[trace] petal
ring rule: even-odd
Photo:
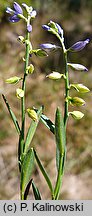
[[[40,44],[40,47],[43,49],[53,49],[57,48],[57,46],[52,44],[46,43],[44,44]]]
[[[70,51],[79,51],[83,49],[89,42],[89,39],[84,40],[86,41],[80,41],[76,43],[69,48]]]
[[[27,4],[23,3],[22,2],[22,6],[26,9],[28,7]]]
[[[83,71],[88,71],[88,70],[84,65],[71,63],[68,63],[66,64],[74,70]]]
[[[19,21],[21,19],[16,16],[18,15],[14,15],[10,17],[9,20],[9,21],[14,23]]]
[[[32,25],[28,25],[27,27],[27,31],[30,33],[32,30]]]
[[[23,13],[22,9],[18,3],[14,2],[13,6],[16,13],[19,14],[23,14]]]
[[[48,31],[49,29],[50,31],[50,27],[46,25],[42,25],[42,27],[43,29]]]
[[[58,30],[58,32],[61,36],[63,34],[63,30],[59,24],[57,23],[56,22],[56,26]]]
[[[35,17],[37,14],[36,10],[34,10],[30,13],[31,17],[31,18],[35,18]]]
[[[6,9],[6,13],[13,14],[14,12],[11,8],[7,7]]]

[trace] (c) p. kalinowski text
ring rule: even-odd
[[[77,203],[69,205],[66,204],[62,205],[58,204],[58,205],[47,203],[41,204],[38,202],[39,203],[34,204],[36,203],[32,203],[32,211],[49,211],[47,212],[52,211],[83,211],[83,203],[79,204]]]

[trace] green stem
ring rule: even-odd
[[[21,122],[22,120],[21,127],[21,132],[19,145],[19,149],[20,153],[19,151],[20,157],[19,159],[20,163],[20,167],[22,164],[22,157],[24,149],[24,145],[25,129],[25,98],[26,85],[27,69],[29,62],[29,56],[30,44],[29,37],[29,33],[27,30],[26,34],[26,38],[25,43],[26,41],[26,47],[25,60],[24,73],[22,85],[22,89],[24,92],[24,97],[22,98],[21,99]],[[21,200],[24,200],[24,195],[20,187],[20,192]],[[27,25],[31,24],[30,23],[30,15],[28,15]],[[21,173],[21,168],[20,171]],[[20,184],[21,186],[21,181]]]
[[[65,84],[65,104],[64,117],[64,123],[65,127],[66,127],[68,116],[68,100],[67,99],[69,95],[69,84],[68,71],[67,58],[67,52],[64,53],[65,63],[65,77],[66,75]]]
[[[66,131],[66,127],[68,116],[68,101],[67,99],[69,95],[69,81],[68,72],[67,57],[67,51],[64,44],[64,40],[63,36],[62,38],[57,34],[58,39],[59,39],[62,46],[64,56],[65,66],[65,99],[64,114],[64,123],[65,129]],[[62,155],[60,155],[59,167],[57,179],[56,184],[54,191],[54,195],[55,199],[58,199],[60,191],[61,186],[62,184],[63,172],[62,168],[63,164],[65,161],[65,155],[63,159]]]
[[[64,123],[66,129],[66,127],[68,116],[68,100],[67,99],[69,95],[69,81],[68,72],[67,57],[67,51],[64,44],[64,38],[62,38],[57,34],[58,39],[59,39],[63,49],[64,58],[65,64],[65,77],[66,75],[65,84],[65,104],[64,108],[65,106],[64,113]]]
[[[24,91],[24,96],[21,100],[22,115],[22,137],[24,140],[24,135],[25,121],[25,94],[26,80],[26,73],[28,65],[29,59],[29,45],[27,42],[26,47],[26,52],[25,61],[24,74],[22,86],[22,90]],[[26,36],[26,40],[29,41],[29,34],[27,31]]]
[[[60,190],[62,183],[62,179],[63,175],[62,170],[62,157],[61,155],[59,163],[59,167],[57,179],[56,184],[54,191],[54,195],[56,201],[57,200],[59,196]]]

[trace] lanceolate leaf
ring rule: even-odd
[[[43,114],[41,116],[41,120],[48,129],[54,134],[55,126],[51,120],[46,116]]]
[[[2,94],[2,96],[6,105],[9,112],[12,120],[18,133],[19,135],[20,133],[20,128],[17,120],[15,115],[12,110],[5,96]]]
[[[31,178],[31,176],[34,164],[34,152],[32,147],[27,153],[24,158],[21,171],[21,189],[23,194],[24,194],[27,186]]]
[[[33,180],[32,183],[32,187],[35,199],[36,200],[41,200],[41,195],[39,191],[34,182]]]
[[[65,131],[64,123],[63,118],[61,112],[59,108],[58,107],[56,111],[55,124],[55,131],[56,145],[57,145],[60,152],[61,156],[64,155],[65,149],[66,140]]]
[[[24,150],[24,155],[26,153],[32,140],[34,135],[39,122],[41,114],[42,114],[42,107],[39,107],[41,108],[37,111],[38,121],[32,121],[29,127],[26,138]]]
[[[47,128],[54,134],[55,126],[54,124],[46,115],[42,114],[41,115],[40,119]],[[34,109],[37,113],[38,110],[35,108]]]
[[[32,178],[27,185],[24,193],[24,200],[27,200],[27,197],[29,193],[30,187],[32,183]]]
[[[64,167],[65,158],[66,146],[66,141],[65,130],[63,118],[61,112],[59,108],[58,107],[56,111],[55,124],[55,130],[56,146],[56,164],[58,173],[57,175],[57,179],[54,191],[54,195],[55,199],[58,199],[60,188],[62,183],[62,179]]]
[[[35,150],[34,151],[35,158],[40,169],[49,187],[52,195],[53,195],[53,189],[52,184],[48,175],[40,160]]]

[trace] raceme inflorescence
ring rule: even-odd
[[[18,3],[14,2],[13,5],[13,9],[7,7],[6,11],[9,15],[9,20],[11,23],[15,23],[21,20],[26,23],[26,32],[25,36],[18,36],[18,40],[25,48],[25,56],[23,57],[24,67],[24,72],[22,77],[16,76],[11,77],[6,80],[6,83],[13,84],[20,84],[19,88],[16,88],[16,95],[19,100],[21,104],[21,125],[18,121],[7,100],[5,96],[2,95],[10,115],[12,120],[14,124],[19,138],[18,149],[18,161],[20,176],[20,200],[26,200],[28,196],[30,187],[32,186],[33,195],[36,200],[42,199],[42,196],[32,177],[32,172],[34,167],[35,159],[39,168],[42,173],[50,191],[51,195],[51,199],[55,200],[59,198],[60,190],[61,188],[66,156],[66,133],[67,121],[70,115],[77,120],[81,119],[85,115],[78,110],[69,111],[69,105],[76,106],[81,106],[85,105],[85,100],[77,96],[71,97],[71,89],[74,88],[77,92],[81,93],[85,93],[89,92],[89,89],[81,83],[70,83],[69,76],[69,68],[78,71],[87,72],[88,70],[84,65],[68,62],[68,54],[71,52],[76,52],[80,51],[85,48],[85,47],[89,42],[89,38],[82,41],[79,41],[72,45],[70,48],[66,49],[64,39],[64,33],[62,28],[59,24],[52,21],[49,22],[48,25],[42,25],[43,29],[56,36],[60,43],[60,46],[50,43],[45,43],[40,45],[39,49],[33,49],[32,44],[30,40],[30,33],[32,33],[32,20],[36,17],[37,13],[33,8],[28,6],[24,2],[21,7]],[[45,77],[53,80],[54,83],[57,80],[63,79],[65,84],[64,103],[64,117],[62,114],[61,110],[58,106],[55,113],[55,124],[43,113],[43,105],[38,109],[34,107],[30,108],[26,108],[25,100],[26,80],[35,70],[35,66],[31,63],[31,59],[34,54],[38,57],[47,57],[50,52],[54,50],[63,52],[65,67],[64,74],[57,71],[53,71]],[[40,120],[53,135],[56,141],[56,165],[57,173],[56,182],[53,187],[51,180],[38,155],[35,149],[31,143],[36,131],[36,130]],[[28,115],[30,119],[31,117],[31,122],[28,129],[27,133],[25,135],[25,126],[26,112]],[[25,10],[26,14],[24,17],[24,11]]]

